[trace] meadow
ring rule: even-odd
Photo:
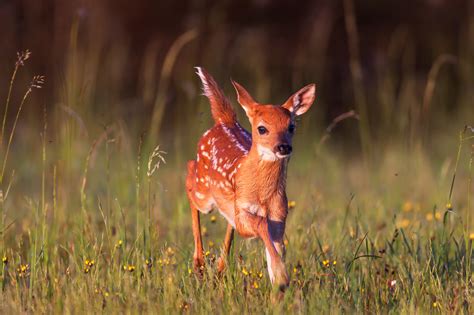
[[[1,314],[30,313],[342,313],[474,313],[474,216],[473,209],[474,109],[472,105],[474,75],[473,26],[465,36],[458,56],[441,54],[435,58],[421,82],[417,79],[410,42],[396,31],[386,52],[388,66],[377,72],[375,89],[362,79],[356,26],[350,4],[345,13],[349,45],[351,86],[342,94],[351,95],[346,108],[327,119],[328,99],[318,95],[315,105],[298,124],[287,182],[290,212],[286,232],[287,253],[286,262],[291,280],[285,295],[277,295],[268,278],[262,242],[236,237],[225,274],[216,275],[216,258],[220,253],[227,222],[216,212],[201,216],[206,264],[203,280],[192,271],[193,244],[190,211],[185,191],[186,161],[194,158],[198,137],[212,125],[207,99],[200,95],[199,81],[192,68],[196,63],[194,43],[202,39],[195,29],[184,33],[172,42],[159,66],[154,61],[158,49],[153,45],[143,53],[138,98],[126,98],[120,93],[127,69],[122,63],[133,49],[122,42],[109,51],[100,45],[100,35],[89,33],[91,46],[81,46],[80,22],[73,23],[60,80],[36,75],[29,66],[36,52],[22,51],[7,61],[9,72],[3,74],[0,96],[5,100],[2,113],[0,195],[1,235],[0,252],[2,256],[0,307]],[[319,69],[326,61],[310,58],[323,55],[322,36],[315,36],[307,46],[298,51],[291,83],[283,83],[260,63],[263,57],[257,53],[252,60],[239,60],[236,52],[231,67],[210,67],[238,112],[240,121],[249,126],[226,76],[231,75],[264,101],[280,102],[304,82],[324,83]],[[455,67],[459,92],[455,100],[449,98],[450,77],[443,70]],[[241,37],[239,49],[258,48],[259,37]],[[309,61],[308,70],[300,64]],[[451,111],[449,102],[458,104]]]

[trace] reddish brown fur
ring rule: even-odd
[[[288,283],[288,276],[283,263],[285,249],[283,239],[287,214],[286,179],[286,172],[289,153],[280,148],[282,144],[291,147],[292,133],[288,130],[294,123],[294,117],[305,112],[315,100],[315,85],[308,85],[296,93],[282,106],[261,105],[254,101],[245,89],[237,83],[233,82],[237,92],[239,102],[245,110],[252,125],[252,136],[237,122],[231,106],[214,80],[205,70],[197,67],[197,72],[203,82],[204,94],[210,99],[212,112],[216,124],[202,136],[198,144],[196,160],[188,162],[188,174],[186,185],[192,213],[195,244],[194,263],[196,269],[201,269],[204,263],[199,217],[199,212],[207,213],[216,207],[229,223],[221,257],[218,266],[219,272],[224,269],[226,257],[233,239],[233,227],[243,237],[259,237],[264,243],[266,250],[271,281],[285,287]],[[258,128],[265,126],[266,134],[259,134]]]

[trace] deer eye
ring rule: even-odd
[[[260,135],[262,135],[268,133],[268,130],[263,126],[259,126],[257,129]]]
[[[295,125],[291,124],[292,125],[289,125],[288,129],[289,133],[294,133],[295,129]]]

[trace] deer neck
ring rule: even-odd
[[[261,159],[255,146],[252,146],[246,160],[245,166],[247,169],[247,174],[252,174],[254,180],[254,184],[256,187],[259,194],[259,199],[263,201],[271,198],[276,194],[283,196],[285,194],[286,178],[286,174],[288,159],[278,159],[274,161],[270,161]]]

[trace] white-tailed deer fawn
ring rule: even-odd
[[[284,262],[285,247],[284,242],[285,223],[288,211],[288,205],[286,193],[286,173],[289,157],[292,151],[291,141],[295,130],[295,117],[305,113],[311,106],[315,99],[315,85],[311,84],[304,87],[294,94],[281,106],[258,104],[241,85],[232,81],[237,93],[238,101],[245,111],[252,125],[252,133],[247,132],[237,121],[231,105],[213,78],[203,68],[197,67],[197,72],[202,82],[204,94],[210,101],[212,115],[216,124],[203,134],[198,143],[196,160],[189,161],[186,186],[192,214],[192,226],[195,243],[194,266],[198,271],[204,264],[203,249],[200,228],[199,212],[208,213],[216,207],[228,222],[222,254],[218,261],[218,272],[223,271],[233,238],[234,229],[244,238],[260,237],[265,245],[268,269],[271,282],[281,287],[286,287],[289,281]]]

